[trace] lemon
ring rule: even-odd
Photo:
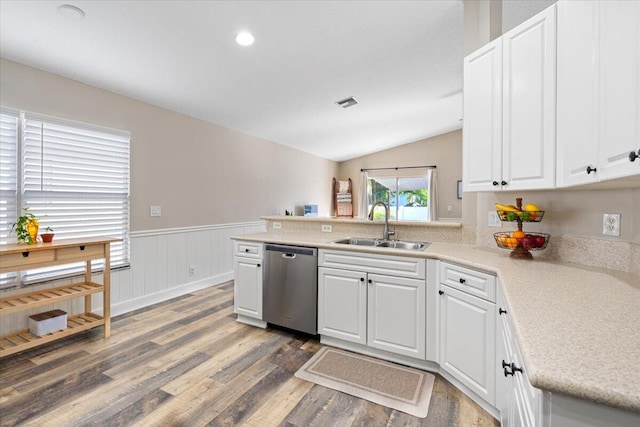
[[[526,204],[524,210],[530,212],[534,212],[541,211],[541,210],[537,205],[533,204]]]

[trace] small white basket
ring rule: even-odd
[[[41,336],[57,331],[67,329],[67,313],[59,309],[49,311],[29,316],[29,328],[32,335]]]

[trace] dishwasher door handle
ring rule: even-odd
[[[283,253],[281,256],[286,259],[294,259],[296,258],[296,254],[294,253]]]

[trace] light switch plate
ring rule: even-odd
[[[161,206],[150,206],[150,216],[153,217],[160,217],[161,215]]]
[[[620,226],[621,214],[608,214],[604,213],[603,216],[603,234],[606,235],[616,236],[620,236]]]

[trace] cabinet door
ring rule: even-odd
[[[600,80],[599,99],[600,110],[599,155],[599,168],[598,173],[601,179],[609,179],[640,174],[640,160],[629,162],[629,152],[640,150],[640,34],[640,1],[600,1],[599,6],[600,43],[599,68]]]
[[[464,119],[463,138],[463,175],[464,191],[489,191],[499,189],[502,175],[502,39],[497,39],[464,58],[464,92],[463,115]]]
[[[371,347],[424,360],[426,349],[426,335],[425,331],[426,315],[425,311],[426,301],[426,296],[425,292],[426,284],[424,280],[410,279],[379,275],[368,274],[368,316],[367,345]]]
[[[555,184],[555,171],[556,65],[556,9],[554,5],[503,35],[503,143],[502,174],[507,190],[553,188]]]
[[[333,337],[361,344],[366,344],[367,321],[367,309],[366,304],[367,298],[366,273],[321,267],[318,270],[318,330],[319,334]]]
[[[597,61],[598,30],[597,23],[598,1],[565,1],[558,3],[558,34],[557,43],[558,53],[557,76],[557,186],[570,186],[584,184],[598,181],[597,167],[598,163],[598,131],[597,94],[598,90]]]
[[[492,405],[495,405],[495,304],[456,290],[445,285],[441,285],[440,328],[440,364],[447,372],[459,380]]]
[[[504,329],[502,319],[498,316],[496,343],[496,406],[500,413],[501,427],[507,427],[516,426],[511,421],[510,409],[513,390],[513,381],[508,377],[504,375],[503,361],[510,364],[510,350],[508,346],[508,335]]]
[[[234,257],[234,313],[262,320],[262,260],[242,257]]]

